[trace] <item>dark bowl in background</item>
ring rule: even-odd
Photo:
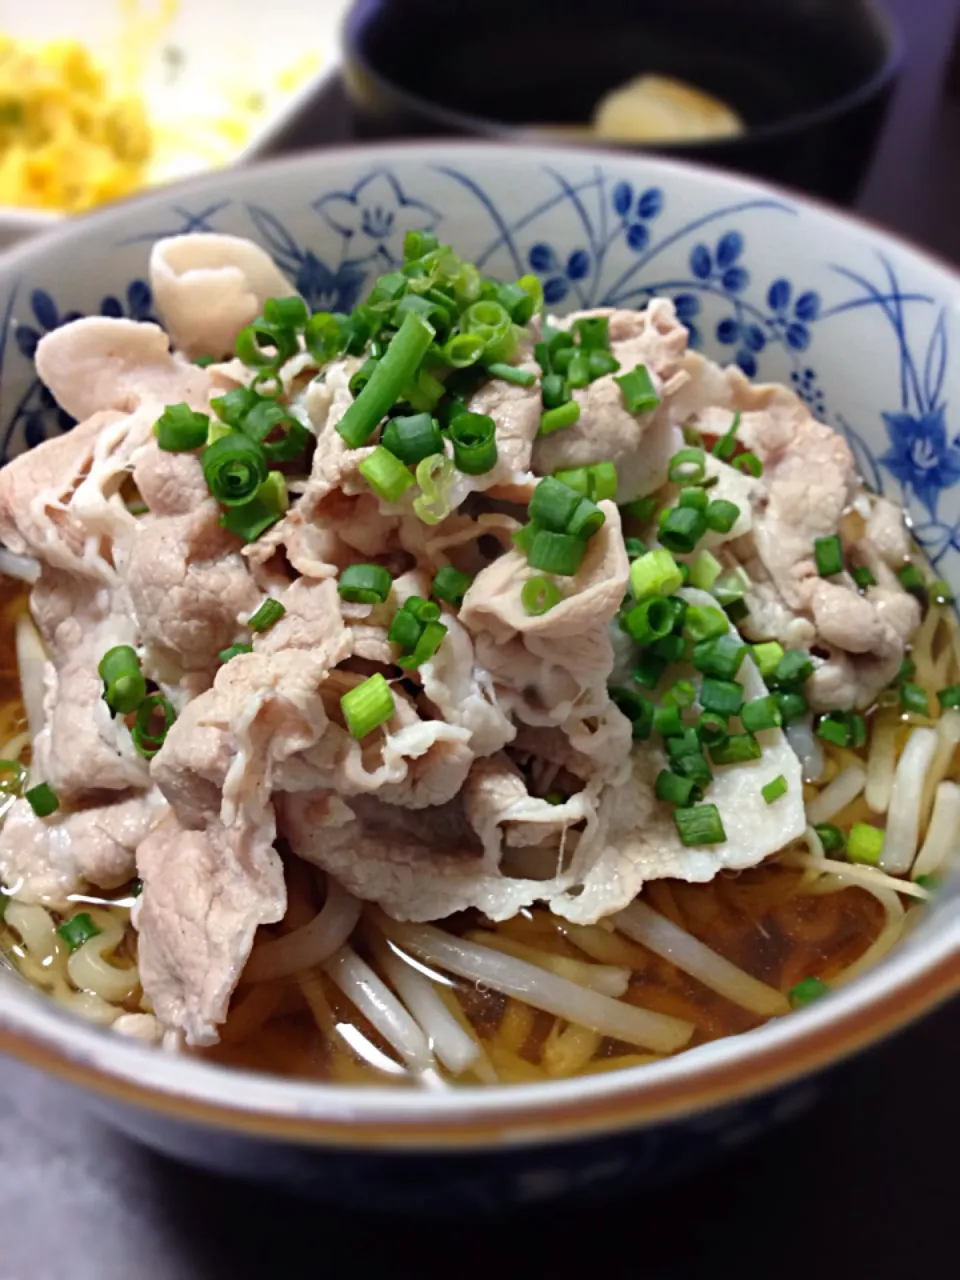
[[[899,36],[888,16],[872,0],[601,0],[593,5],[547,0],[357,0],[344,25],[344,76],[356,133],[361,137],[469,135],[528,141],[534,123],[585,123],[603,94],[647,71],[683,79],[733,105],[749,126],[742,137],[656,145],[590,141],[594,147],[648,151],[726,167],[796,187],[837,202],[852,202],[868,170],[902,61]]]

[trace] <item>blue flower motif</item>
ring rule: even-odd
[[[940,492],[960,482],[960,446],[948,444],[945,420],[945,405],[915,416],[906,412],[892,412],[882,414],[892,446],[879,460],[898,479],[901,485],[912,490],[934,519]]]
[[[814,414],[818,419],[823,420],[826,414],[825,396],[822,388],[817,385],[815,372],[813,368],[807,367],[802,370],[796,368],[790,373],[791,381],[797,394],[810,406]]]
[[[127,286],[125,306],[116,296],[108,295],[101,300],[100,315],[116,318],[128,317],[139,322],[150,321],[157,322],[155,317],[151,314],[152,302],[152,291],[146,280],[135,279]],[[61,323],[67,322],[65,318]]]
[[[303,297],[312,310],[350,312],[358,301],[368,273],[362,265],[349,261],[343,262],[335,271],[320,261],[311,250],[307,250],[302,255],[295,277],[296,289]]]
[[[634,189],[630,183],[623,181],[616,184],[613,189],[612,200],[614,211],[622,221],[627,245],[636,252],[642,251],[648,244],[650,237],[649,222],[661,213],[664,201],[662,189],[654,187],[645,189],[634,200]]]
[[[561,302],[569,294],[570,282],[577,282],[587,277],[591,268],[591,257],[586,249],[577,249],[570,254],[565,264],[561,264],[555,251],[549,244],[538,242],[531,247],[528,253],[528,261],[531,269],[539,275],[546,276],[543,285],[545,301],[550,304]]]
[[[694,321],[701,311],[701,301],[695,294],[684,293],[675,295],[673,299],[678,319],[684,324],[688,331],[690,347],[697,347],[701,346],[701,337],[697,326]]]
[[[722,235],[713,251],[702,242],[695,245],[691,251],[689,261],[691,272],[696,279],[717,284],[726,293],[734,294],[742,292],[749,284],[749,273],[737,260],[743,252],[744,244],[742,235],[734,230]]]
[[[717,340],[725,345],[740,345],[734,357],[735,361],[747,376],[754,377],[757,371],[757,363],[756,356],[765,348],[767,339],[761,327],[757,324],[741,321],[731,316],[723,319],[717,324],[716,333]]]
[[[393,261],[402,258],[403,239],[407,232],[413,230],[432,230],[441,218],[439,212],[431,206],[407,194],[390,170],[380,169],[366,175],[348,191],[334,191],[314,203],[313,207],[336,231],[355,242],[358,258],[380,251]]]
[[[807,350],[810,340],[809,322],[816,320],[820,313],[820,296],[814,291],[806,291],[800,294],[790,306],[793,299],[792,286],[786,278],[777,278],[769,287],[767,297],[768,305],[774,314],[771,320],[772,327],[781,334],[789,347],[796,351]]]

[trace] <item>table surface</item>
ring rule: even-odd
[[[526,1211],[522,1225],[506,1219],[478,1224],[491,1270],[512,1275],[550,1273],[567,1276],[587,1262],[594,1271],[609,1257],[618,1274],[640,1269],[657,1280],[703,1273],[767,1279],[772,1265],[780,1277],[892,1277],[957,1273],[953,1239],[956,1175],[951,1163],[960,1129],[960,1091],[956,1088],[960,1008],[954,1004],[861,1061],[817,1110],[791,1127],[734,1154],[723,1167],[633,1200],[563,1207],[560,1233],[554,1208]],[[267,1274],[298,1276],[344,1261],[362,1275],[397,1271],[448,1274],[459,1260],[460,1225],[423,1226],[413,1223],[369,1220],[287,1201],[262,1189],[240,1186],[170,1164],[101,1126],[51,1083],[12,1063],[0,1063],[0,1280],[120,1280],[235,1280]],[[956,0],[887,0],[910,27],[906,76],[859,208],[952,260],[960,262],[960,99],[943,98],[940,88],[957,20]],[[334,111],[328,116],[328,137],[349,137],[346,119]]]

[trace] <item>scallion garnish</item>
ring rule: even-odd
[[[609,328],[609,316],[585,316],[573,321],[572,331],[579,339],[580,347],[584,350],[608,350],[610,345]]]
[[[712,455],[727,462],[735,453],[737,444],[736,434],[739,428],[741,416],[740,411],[736,411],[733,415],[730,427],[715,443],[712,450]]]
[[[700,696],[700,703],[704,710],[727,717],[739,714],[744,701],[743,687],[736,681],[707,676],[702,681]]]
[[[542,436],[572,426],[580,419],[580,404],[574,400],[570,400],[546,411],[541,416],[538,434]]]
[[[289,328],[268,323],[264,317],[258,317],[236,335],[235,354],[245,364],[253,368],[270,368],[277,367],[296,353],[298,349],[297,335]]]
[[[744,704],[740,713],[741,721],[745,729],[752,733],[773,728],[779,728],[782,724],[782,714],[776,699],[771,695],[767,695],[749,701]]]
[[[814,539],[814,553],[818,574],[824,577],[828,577],[841,573],[843,569],[843,555],[841,542],[838,535],[827,536]]]
[[[525,370],[500,362],[495,362],[487,366],[487,372],[492,376],[514,385],[525,387],[532,387],[537,381],[536,374],[531,371]]]
[[[692,485],[680,490],[677,505],[681,507],[688,507],[705,514],[709,501],[706,490],[702,486]]]
[[[708,746],[717,744],[728,738],[729,732],[726,718],[716,713],[708,711],[701,715],[696,728],[700,734],[702,742]]]
[[[696,688],[690,680],[677,680],[664,694],[663,699],[664,705],[675,705],[682,708],[692,706],[696,699]]]
[[[380,444],[406,465],[412,465],[433,454],[443,452],[444,444],[439,425],[429,413],[425,412],[411,416],[392,418],[386,424],[381,434]]]
[[[679,451],[671,458],[668,469],[668,478],[671,483],[682,485],[697,485],[704,479],[706,466],[704,453],[702,449],[687,448]]]
[[[301,330],[306,326],[309,316],[307,305],[299,295],[292,295],[287,297],[266,299],[263,308],[263,316],[268,325],[295,330]]]
[[[650,596],[642,599],[623,616],[621,626],[638,644],[647,645],[669,634],[673,626],[673,614],[667,599],[661,596]]]
[[[702,796],[701,789],[693,779],[681,776],[669,770],[664,769],[657,776],[654,787],[655,796],[662,801],[685,808]]]
[[[722,610],[713,607],[693,605],[686,610],[683,626],[685,636],[696,643],[729,633],[728,620]]]
[[[401,654],[397,660],[399,666],[408,669],[416,669],[434,656],[449,628],[437,621],[431,620],[424,624],[412,652]]]
[[[204,477],[213,496],[224,506],[233,507],[244,505],[252,500],[268,474],[267,460],[260,445],[241,431],[231,431],[206,448],[201,458]]]
[[[929,702],[926,692],[919,686],[913,683],[905,682],[900,685],[900,700],[903,710],[929,718],[930,712]]]
[[[846,846],[846,839],[839,827],[833,824],[826,823],[815,825],[814,829],[822,844],[824,851],[828,853],[842,852]]]
[[[866,567],[856,567],[851,570],[852,577],[855,583],[860,590],[865,590],[870,587],[877,585],[876,577],[870,569]]]
[[[147,694],[147,686],[134,649],[129,644],[112,647],[104,654],[97,668],[104,685],[103,697],[112,713],[116,715],[126,715],[135,711]]]
[[[722,565],[707,549],[699,553],[690,571],[690,584],[701,590],[710,591],[722,570]]]
[[[251,501],[241,506],[230,507],[220,516],[220,524],[247,542],[253,542],[282,517],[290,502],[285,478],[280,471],[272,471],[263,482]]]
[[[203,447],[206,443],[210,422],[208,415],[190,409],[186,403],[182,402],[166,407],[153,428],[160,450],[173,452],[188,451]]]
[[[828,994],[830,989],[820,978],[811,976],[803,979],[788,991],[788,998],[792,1007],[796,1009],[810,1004]]]
[[[56,794],[50,786],[45,781],[24,792],[24,797],[37,817],[42,818],[48,817],[59,808],[59,800]]]
[[[710,758],[715,765],[731,765],[743,763],[761,758],[762,752],[759,744],[751,733],[737,733],[729,736],[723,741],[710,746]]]
[[[471,575],[460,571],[451,565],[446,565],[439,570],[434,577],[432,585],[432,594],[438,599],[455,606],[459,606],[471,584],[472,580]]]
[[[416,372],[420,362],[437,333],[433,326],[415,312],[408,312],[369,381],[335,427],[349,448],[359,448],[365,443],[382,418],[388,413]]]
[[[853,824],[848,835],[846,852],[848,860],[852,862],[875,866],[879,864],[884,842],[885,834],[883,830],[870,824],[857,822]]]
[[[788,650],[778,662],[773,678],[777,686],[781,688],[789,688],[802,685],[812,676],[814,669],[814,664],[808,655],[800,650]]]
[[[759,478],[763,472],[763,466],[760,460],[755,453],[749,451],[735,457],[732,464],[736,469],[755,478]]]
[[[558,373],[544,373],[541,383],[541,399],[545,410],[550,410],[558,408],[570,401],[570,397],[564,378]],[[562,425],[571,425],[566,423]]]
[[[923,594],[925,590],[925,585],[921,574],[916,565],[908,563],[898,571],[898,577],[905,590],[914,594]]]
[[[491,416],[470,412],[464,412],[456,416],[450,424],[449,431],[456,467],[465,474],[474,475],[484,474],[493,469],[497,462],[496,424]]]
[[[385,601],[389,595],[392,585],[392,579],[388,570],[382,566],[369,564],[350,565],[341,572],[337,587],[340,598],[349,602],[374,605]]]
[[[86,942],[102,933],[101,929],[95,924],[88,912],[80,912],[60,924],[56,931],[67,945],[71,953],[75,951]]]
[[[706,509],[706,520],[709,529],[715,532],[730,533],[740,515],[740,509],[737,504],[723,499],[717,499],[710,502]]]
[[[687,847],[725,842],[727,838],[718,809],[712,804],[704,804],[691,807],[678,808],[674,810],[674,819],[681,842]]]
[[[653,723],[654,730],[661,736],[666,738],[683,733],[685,727],[682,720],[680,709],[677,705],[671,703],[655,708]]]
[[[653,727],[654,708],[651,702],[639,693],[629,689],[614,687],[609,690],[611,699],[615,704],[630,720],[633,740],[645,740],[649,738]]]
[[[248,628],[255,632],[263,632],[270,628],[284,616],[286,612],[285,606],[274,598],[268,596],[250,618],[247,623]]]
[[[400,460],[392,453],[379,444],[374,451],[359,463],[358,470],[378,497],[387,502],[396,503],[414,483],[413,477]]]
[[[528,510],[529,519],[542,528],[560,533],[568,531],[568,526],[582,499],[578,492],[556,478],[547,476],[539,481],[529,501]]]
[[[634,369],[613,378],[621,390],[627,411],[632,414],[647,413],[658,407],[660,401],[647,368],[640,363]]]
[[[252,653],[252,645],[247,643],[237,643],[220,651],[218,655],[221,663],[227,663],[233,658],[241,654]]]
[[[662,677],[667,665],[664,659],[650,652],[641,653],[637,666],[632,671],[632,679],[645,688],[654,689]]]
[[[0,759],[0,794],[18,796],[22,795],[23,785],[27,777],[27,769],[22,763],[16,760]]]
[[[761,676],[765,681],[774,676],[784,655],[784,648],[777,641],[769,641],[754,644],[751,649],[752,656]]]
[[[666,510],[660,523],[658,536],[659,540],[668,550],[680,554],[687,554],[693,551],[697,543],[707,530],[705,516],[700,512],[691,508],[674,507]]]
[[[163,694],[155,693],[147,696],[140,704],[131,733],[133,743],[140,755],[150,760],[161,748],[169,731],[176,719],[176,712],[172,703]],[[155,718],[159,715],[163,722],[157,727]]]
[[[308,351],[321,366],[339,354],[345,344],[343,330],[335,317],[330,312],[316,312],[308,319],[304,332],[304,340]]]
[[[616,372],[621,368],[620,363],[609,351],[597,350],[590,350],[586,354],[588,372],[590,381]]]
[[[360,740],[392,717],[395,712],[395,702],[393,694],[383,675],[377,672],[343,695],[340,700],[341,709],[347,729],[354,738]]]
[[[671,552],[664,548],[658,548],[648,552],[634,561],[630,567],[630,583],[635,597],[640,600],[648,596],[657,595],[669,596],[679,589],[683,581],[681,572]]]
[[[692,658],[694,666],[705,675],[729,680],[735,676],[749,647],[736,636],[728,634],[700,642],[694,646]]]
[[[658,502],[656,495],[649,495],[643,498],[623,504],[620,508],[622,515],[636,520],[641,523],[647,523],[655,513]]]
[[[521,591],[521,601],[527,613],[537,617],[546,613],[559,602],[561,595],[558,587],[545,576],[536,576],[525,582]]]
[[[937,694],[938,701],[943,709],[952,708],[960,708],[960,683],[940,689]]]
[[[587,543],[582,539],[568,534],[539,529],[533,538],[527,558],[530,566],[543,572],[563,576],[572,576],[577,573],[582,563],[586,550]]]
[[[782,721],[784,725],[790,724],[804,716],[807,710],[807,702],[803,695],[794,691],[777,691],[774,695],[781,713]]]

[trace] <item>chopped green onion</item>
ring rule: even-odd
[[[135,711],[147,694],[147,685],[134,649],[128,645],[120,645],[112,648],[105,653],[98,666],[98,671],[104,683],[103,697],[111,711],[116,715],[126,715]]]
[[[207,368],[217,362],[217,358],[211,355],[201,355],[193,360],[193,364],[200,368]]]
[[[574,360],[578,354],[576,350],[572,347],[565,347],[556,350],[552,355],[552,362],[554,367],[557,372],[562,374],[566,377]]]
[[[839,827],[833,824],[826,823],[815,825],[814,829],[822,844],[824,851],[828,853],[842,852],[846,846],[846,839]]]
[[[621,368],[620,363],[609,351],[592,350],[587,353],[587,367],[590,381],[616,372]]]
[[[370,380],[335,427],[349,448],[358,448],[365,444],[371,433],[397,400],[414,375],[435,334],[433,326],[415,312],[408,312],[400,327],[377,366]]]
[[[532,521],[511,534],[511,540],[513,544],[524,556],[528,556],[539,527],[535,522]]]
[[[691,486],[680,489],[677,506],[690,508],[697,511],[705,512],[709,501],[705,490],[700,486]]]
[[[652,653],[648,652],[640,655],[638,665],[632,670],[632,677],[637,683],[646,688],[654,689],[663,675],[667,665],[665,660]]]
[[[718,809],[712,803],[674,809],[674,817],[681,843],[687,847],[725,842],[727,838]]]
[[[898,571],[898,577],[904,589],[915,594],[922,593],[926,590],[923,578],[916,566],[909,562]]]
[[[653,650],[657,655],[662,657],[669,663],[679,662],[686,654],[686,642],[681,635],[674,633],[662,637],[653,643]]]
[[[717,439],[712,450],[713,456],[728,462],[735,452],[737,444],[736,433],[739,428],[741,416],[740,411],[735,411],[730,426],[723,436]]]
[[[854,567],[851,572],[854,582],[860,590],[865,590],[870,587],[877,585],[876,577],[870,569],[866,567]]]
[[[181,402],[167,407],[154,426],[154,430],[159,448],[164,451],[176,452],[194,450],[205,445],[210,424],[208,415],[191,410],[186,403]]]
[[[395,714],[395,702],[393,694],[383,675],[377,672],[343,695],[339,701],[346,726],[352,737],[361,740]]]
[[[296,334],[288,328],[270,324],[262,317],[258,317],[236,335],[235,354],[244,364],[254,368],[277,367],[296,353],[298,349]]]
[[[675,705],[682,708],[692,706],[696,699],[696,688],[690,680],[678,680],[664,694],[663,699],[664,705]]]
[[[484,358],[487,363],[508,363],[515,353],[517,342],[517,332],[509,312],[497,301],[482,298],[466,309],[460,316],[461,332],[478,334],[484,341]]]
[[[885,838],[884,831],[867,823],[854,823],[850,830],[847,842],[847,858],[851,862],[875,866],[879,864]]]
[[[929,702],[926,692],[919,686],[912,683],[904,682],[900,687],[900,698],[901,704],[905,711],[914,713],[929,718],[930,712]]]
[[[536,576],[525,582],[521,592],[521,601],[527,613],[536,616],[541,616],[554,607],[561,600],[561,594],[559,588],[545,576]]]
[[[851,733],[846,714],[842,712],[831,712],[821,717],[817,725],[816,732],[823,740],[840,747],[849,747],[851,740]]]
[[[765,680],[775,675],[781,660],[784,656],[784,649],[777,641],[768,641],[752,645],[751,650],[752,656],[761,676]]]
[[[708,606],[699,606],[693,605],[686,610],[683,627],[685,635],[694,642],[699,642],[723,635],[727,635],[729,631],[728,621],[724,613],[719,609]]]
[[[289,497],[285,478],[280,471],[272,471],[257,491],[253,500],[242,506],[229,508],[220,516],[220,525],[249,542],[253,542],[282,517],[289,504]]]
[[[554,477],[547,477],[539,480],[529,501],[528,511],[529,517],[541,527],[558,533],[567,532],[569,524],[582,499],[576,491]]]
[[[403,609],[414,617],[419,622],[423,624],[439,620],[441,613],[440,606],[433,601],[414,595],[405,600]]]
[[[542,436],[572,426],[580,419],[580,404],[573,399],[554,408],[550,408],[541,415],[538,434]]]
[[[531,371],[521,369],[500,362],[496,362],[487,366],[487,372],[492,376],[514,385],[525,387],[532,387],[537,381],[536,374]]]
[[[814,552],[818,575],[825,577],[831,576],[841,573],[843,569],[843,558],[842,545],[838,535],[827,536],[814,539]]]
[[[397,660],[399,666],[408,669],[416,669],[434,656],[448,630],[445,625],[437,621],[432,620],[426,622],[412,652],[401,654]]]
[[[674,759],[672,767],[674,771],[700,785],[705,792],[714,778],[708,761],[701,750],[693,752],[681,754]]]
[[[405,609],[397,610],[388,630],[387,637],[388,641],[397,644],[405,651],[412,651],[415,647],[423,630],[424,626],[412,612]]]
[[[268,474],[266,457],[260,445],[242,432],[232,431],[207,447],[200,458],[205,480],[213,496],[224,506],[240,506],[252,501]]]
[[[715,745],[723,741],[729,736],[729,732],[726,718],[714,712],[705,712],[700,718],[697,727],[703,742],[708,746]]]
[[[369,456],[359,463],[358,470],[364,477],[377,496],[390,503],[397,503],[404,492],[414,484],[414,480],[407,469],[399,459],[387,449],[378,445]]]
[[[579,337],[580,346],[584,350],[608,350],[610,345],[609,328],[609,316],[587,316],[576,319],[571,327],[573,333]]]
[[[916,665],[912,659],[908,657],[904,657],[899,668],[897,679],[902,682],[911,680],[916,671]]]
[[[750,611],[746,601],[742,598],[738,598],[723,606],[726,614],[731,623],[737,626],[748,616]]]
[[[585,539],[592,537],[602,526],[605,522],[605,514],[597,504],[588,498],[584,498],[579,501],[568,523],[566,530],[569,534]]]
[[[664,769],[658,775],[655,782],[654,791],[656,797],[665,802],[686,808],[695,800],[700,798],[702,794],[698,785],[693,779],[681,776],[669,770]]]
[[[914,878],[914,883],[932,892],[939,888],[941,882],[940,877],[933,874],[922,874]]]
[[[740,734],[732,734],[722,742],[714,744],[710,747],[710,758],[715,765],[732,765],[760,759],[762,754],[761,747],[755,738],[749,732]]]
[[[621,626],[638,643],[642,645],[649,644],[669,634],[673,625],[673,613],[667,599],[661,596],[650,596],[640,601],[626,613],[622,620]]]
[[[149,760],[160,750],[170,729],[176,720],[176,712],[172,703],[161,693],[153,693],[143,700],[137,712],[135,723],[131,731],[131,737],[135,747],[141,756]],[[153,728],[156,713],[162,713],[163,723],[159,729]]]
[[[568,386],[572,389],[582,389],[590,383],[590,371],[586,354],[576,353],[570,361],[566,371],[566,378]]]
[[[544,798],[545,802],[551,805],[556,806],[566,803],[566,798],[562,792],[556,791],[547,792]]]
[[[749,577],[741,566],[714,582],[713,593],[722,607],[727,608],[732,602],[742,599],[746,591],[751,585]]]
[[[684,727],[679,707],[674,704],[658,706],[654,713],[653,726],[656,733],[663,737],[668,737],[683,733]]]
[[[421,493],[413,500],[413,509],[418,518],[428,525],[437,525],[450,514],[450,489],[456,477],[454,463],[442,452],[423,459],[417,464],[415,475]]]
[[[630,565],[630,583],[635,597],[639,600],[652,595],[672,595],[682,584],[682,576],[673,555],[666,548],[658,548],[648,552]]]
[[[342,571],[338,583],[338,593],[341,598],[349,602],[374,605],[385,601],[389,595],[392,585],[392,578],[388,570],[382,566],[370,564],[350,565]]]
[[[745,729],[752,733],[773,728],[779,728],[782,724],[782,713],[776,700],[771,694],[748,701],[744,705],[740,714],[741,721]]]
[[[308,319],[304,333],[305,344],[310,354],[319,365],[325,364],[339,353],[344,344],[344,335],[340,325],[334,316],[328,312],[316,312]]]
[[[728,634],[700,642],[695,645],[692,656],[694,666],[705,675],[725,679],[732,679],[737,672],[749,648],[738,637]]]
[[[420,259],[433,252],[438,248],[439,242],[437,237],[431,233],[423,230],[412,230],[405,233],[403,248],[404,261],[408,263]]]
[[[721,564],[707,549],[699,553],[693,564],[690,574],[690,585],[705,591],[710,591],[722,569]]]
[[[240,430],[248,435],[260,445],[268,462],[280,462],[293,460],[301,455],[311,439],[311,433],[279,404],[267,398],[260,398],[249,410],[240,423]]]
[[[555,472],[552,478],[584,497],[594,497],[591,473],[592,468],[584,466]]]
[[[928,589],[931,601],[935,604],[941,606],[949,605],[953,603],[953,595],[949,584],[939,578],[930,584]]]
[[[624,547],[631,562],[646,553],[646,547],[642,540],[638,538],[628,536],[624,538]]]
[[[803,695],[797,692],[789,691],[778,691],[774,695],[782,717],[782,723],[786,725],[792,723],[805,715],[807,710],[807,702]]]
[[[534,536],[527,558],[530,566],[543,572],[564,576],[572,576],[577,573],[582,563],[586,550],[586,543],[580,538],[567,534],[540,529]]]
[[[543,376],[541,384],[541,397],[544,408],[550,410],[558,408],[569,402],[570,398],[564,378],[559,373],[550,373]]]
[[[660,524],[658,537],[660,542],[669,550],[681,554],[686,554],[693,551],[697,543],[706,531],[705,517],[699,512],[690,508],[675,507],[666,510]]]
[[[654,514],[659,501],[655,495],[649,495],[643,498],[624,504],[620,508],[623,515],[643,523],[648,522]]]
[[[215,411],[220,419],[230,427],[240,429],[243,420],[250,411],[261,399],[250,387],[241,386],[232,389],[220,397],[211,400],[211,406]]]
[[[685,756],[694,755],[701,752],[701,743],[698,730],[690,726],[685,726],[680,733],[666,738],[664,744],[666,751],[672,761],[676,761]]]
[[[679,451],[671,458],[668,470],[668,478],[671,483],[682,485],[697,485],[704,479],[706,467],[705,456],[703,449],[686,448]]]
[[[707,676],[703,679],[700,694],[700,703],[704,710],[727,717],[739,714],[744,700],[743,688],[737,681]]]
[[[645,364],[639,364],[634,369],[613,378],[621,390],[627,411],[632,414],[649,413],[661,403]]]
[[[945,687],[938,691],[937,697],[941,707],[945,709],[950,708],[960,708],[960,684]]]
[[[609,690],[611,699],[620,710],[627,716],[631,723],[632,738],[639,741],[648,739],[653,728],[654,708],[649,700],[633,690],[615,687]]]
[[[247,623],[248,628],[255,632],[264,632],[274,625],[285,615],[286,610],[284,605],[272,597],[267,597],[250,618]]]
[[[706,520],[709,529],[715,532],[726,533],[730,532],[740,515],[740,509],[737,504],[723,499],[717,499],[710,502],[706,510]]]
[[[309,318],[309,313],[306,303],[298,294],[286,297],[265,299],[263,310],[263,315],[267,324],[278,327],[299,330],[304,328]]]
[[[792,1007],[796,1009],[810,1004],[829,993],[830,988],[819,978],[811,976],[802,980],[788,991],[788,998]]]
[[[46,783],[40,783],[25,792],[24,797],[37,817],[42,818],[48,817],[59,808],[59,800],[52,788]]]
[[[471,575],[460,571],[451,565],[445,565],[433,577],[432,594],[438,599],[456,606],[460,605],[472,581]]]
[[[84,943],[101,934],[102,930],[95,924],[88,912],[81,912],[61,923],[57,928],[57,932],[67,945],[71,953],[79,949]]]
[[[483,474],[493,469],[498,459],[495,421],[488,415],[466,412],[456,416],[450,424],[449,433],[453,448],[455,464],[461,472],[471,475]]]
[[[763,472],[763,467],[761,462],[755,453],[749,451],[734,457],[732,465],[738,470],[748,474],[755,478],[760,477]]]
[[[787,688],[804,684],[813,675],[814,667],[813,662],[807,654],[800,650],[788,650],[778,663],[773,678],[778,686],[782,688]]]
[[[618,475],[615,464],[611,461],[605,461],[591,465],[588,469],[591,481],[591,491],[588,496],[597,502],[614,499],[618,488]]]
[[[222,663],[227,663],[233,658],[241,654],[252,653],[252,644],[238,643],[219,651],[218,657]]]
[[[477,334],[469,334],[457,333],[448,338],[441,350],[442,358],[447,365],[457,369],[466,368],[476,364],[483,354],[484,348],[483,339]],[[531,381],[535,380],[531,374]]]
[[[410,416],[393,418],[386,423],[381,435],[380,444],[406,465],[412,465],[431,455],[443,452],[444,444],[439,425],[429,413],[425,412]]]
[[[22,795],[23,785],[27,778],[27,769],[20,761],[1,759],[0,764],[0,793],[7,796],[12,795]]]

